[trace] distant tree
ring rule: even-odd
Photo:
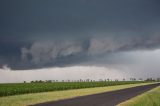
[[[118,81],[118,79],[115,79],[115,81]]]
[[[40,81],[37,80],[33,82],[37,83]]]
[[[132,78],[130,78],[130,81],[132,81]]]
[[[34,83],[34,81],[29,82],[32,83]]]
[[[81,82],[82,82],[82,79],[78,80]]]
[[[143,81],[143,79],[141,78],[139,78],[139,81]]]
[[[26,81],[22,82],[25,83],[26,83]]]
[[[157,81],[160,81],[160,78],[157,78]]]
[[[148,78],[144,81],[154,81],[156,80],[152,78]]]
[[[53,81],[51,80],[46,80],[47,83],[51,83]]]
[[[43,81],[41,80],[39,80],[38,83],[43,83]]]
[[[87,79],[86,78],[86,82],[89,82],[91,80]]]
[[[130,78],[130,81],[136,81],[136,78]]]

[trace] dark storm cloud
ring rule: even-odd
[[[0,66],[7,64],[14,69],[18,69],[39,68],[53,66],[62,66],[78,64],[98,57],[109,53],[114,52],[142,49],[154,49],[159,47],[160,41],[160,30],[159,32],[160,24],[160,4],[159,0],[111,0],[52,0],[44,0],[46,1],[38,0],[13,0],[0,0],[0,55],[1,59],[0,62]]]

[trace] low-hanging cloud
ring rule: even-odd
[[[70,0],[66,2],[66,0],[58,1],[60,0],[47,0],[45,3],[43,0],[25,1],[14,1],[10,0],[10,2],[3,0],[0,4],[0,10],[1,14],[0,21],[0,67],[6,64],[13,69],[27,69],[40,68],[61,66],[62,67],[66,66],[70,66],[82,64],[89,65],[87,64],[94,65],[101,64],[103,63],[98,63],[97,59],[105,57],[107,61],[102,64],[114,63],[114,56],[108,55],[111,54],[127,51],[142,50],[150,50],[154,49],[159,48],[160,40],[160,30],[159,32],[160,24],[160,5],[159,7],[160,2],[156,0],[133,0],[125,0],[121,1],[117,0],[113,1],[105,0],[86,0],[80,1]]]
[[[61,66],[75,65],[85,61],[89,61],[94,58],[98,57],[109,54],[110,53],[114,53],[126,51],[139,50],[146,50],[155,49],[160,46],[160,37],[156,35],[152,36],[144,37],[137,37],[126,36],[118,37],[118,38],[110,36],[106,37],[102,36],[98,38],[94,37],[88,39],[82,40],[73,39],[71,40],[63,40],[55,41],[57,40],[49,41],[51,40],[45,41],[40,41],[34,42],[29,48],[25,47],[21,48],[21,59],[24,64],[32,64],[32,68],[44,67]]]

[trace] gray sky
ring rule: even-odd
[[[120,73],[125,69],[120,69],[120,67],[126,67],[133,73],[144,72],[145,69],[146,73],[159,75],[158,58],[150,55],[155,53],[154,51],[159,49],[160,43],[160,1],[158,0],[87,0],[33,0],[1,0],[0,3],[0,67],[2,68],[6,65],[13,70],[35,70],[45,68],[51,68],[58,67],[63,68],[79,66],[110,67],[115,68],[119,67]],[[148,52],[149,56],[144,56],[144,59],[139,58],[144,52]],[[143,65],[137,64],[142,61],[145,60]],[[150,63],[146,63],[146,60]],[[150,62],[148,61],[156,61],[154,62]],[[143,68],[147,66],[147,69]]]

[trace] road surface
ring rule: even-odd
[[[34,106],[114,106],[124,101],[134,97],[145,92],[154,88],[158,86],[160,86],[160,83],[156,84],[153,84],[141,86],[130,88],[125,89],[121,90],[113,91],[97,94],[96,94],[85,96],[78,97],[70,99],[63,100],[50,102],[37,104]]]

